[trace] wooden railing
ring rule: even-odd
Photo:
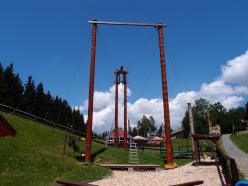
[[[61,129],[70,133],[73,134],[84,137],[85,135],[85,133],[82,133],[82,132],[69,127],[63,125],[40,117],[23,111],[6,105],[0,104],[0,110],[4,111],[9,113],[7,117],[13,114],[20,116],[24,118],[27,118],[36,121],[40,122],[42,124],[48,125],[48,126],[56,128]]]
[[[218,162],[221,166],[222,168],[222,172],[227,186],[233,186],[239,181],[239,177],[238,170],[236,163],[234,159],[226,155],[219,149],[217,149],[217,158]]]

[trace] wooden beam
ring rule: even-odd
[[[92,20],[87,22],[90,22],[88,23],[95,24],[103,24],[110,25],[125,26],[144,26],[159,27],[165,27],[167,26],[161,23],[154,24],[146,23],[136,23],[120,22],[114,22],[100,21]]]
[[[69,181],[61,180],[57,180],[57,183],[62,185],[65,186],[98,186],[96,185],[83,182],[79,182]]]
[[[204,183],[204,181],[202,180],[198,180],[200,181],[195,181],[178,184],[172,185],[170,186],[191,186],[200,185]]]

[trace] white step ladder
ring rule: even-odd
[[[137,147],[136,143],[131,142],[130,144],[129,153],[129,159],[128,160],[129,164],[139,164],[138,159],[138,154]]]

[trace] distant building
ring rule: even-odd
[[[120,144],[123,143],[124,139],[124,130],[121,128],[119,128],[118,131],[118,141]],[[110,133],[106,136],[106,140],[107,144],[114,144],[114,131]],[[133,137],[132,136],[128,134],[127,137],[127,141],[132,141],[133,139]]]
[[[178,128],[171,132],[171,138],[184,138],[183,128],[181,127],[179,128]]]
[[[211,127],[210,128],[209,134],[221,134],[221,130],[220,125],[216,124],[215,126]]]

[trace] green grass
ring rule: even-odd
[[[128,151],[111,147],[107,147],[101,144],[93,142],[92,147],[92,152],[95,156],[94,163],[91,165],[84,165],[78,161],[75,157],[80,155],[76,153],[74,154],[71,148],[67,148],[66,154],[62,154],[64,139],[64,132],[60,130],[45,126],[39,123],[13,115],[7,119],[17,131],[17,135],[14,137],[8,137],[0,138],[0,185],[23,185],[28,186],[33,185],[37,186],[50,185],[48,186],[56,185],[56,180],[60,179],[78,181],[86,181],[95,180],[109,174],[109,170],[99,166],[99,163],[127,163],[128,159]],[[139,150],[139,163],[150,163],[163,165],[163,160],[159,156],[159,151],[149,150]],[[188,159],[178,159],[174,161],[180,166],[193,160]],[[183,144],[185,140],[175,139],[172,143],[176,145]],[[0,112],[4,117],[7,114]]]
[[[248,144],[247,146],[248,142],[248,134],[236,135],[238,134],[232,134],[231,137],[231,139],[237,147],[241,150],[246,153],[248,153]]]
[[[14,137],[8,137],[0,138],[0,185],[23,185],[27,186],[32,185],[56,185],[56,179],[77,180],[95,180],[109,173],[110,172],[106,169],[96,165],[89,166],[85,166],[78,162],[74,157],[72,150],[68,148],[66,155],[62,154],[64,138],[64,133],[59,130],[44,126],[35,122],[12,115],[8,120],[17,131],[17,135]]]
[[[95,161],[95,162],[100,163],[128,163],[128,151],[122,150],[124,149],[111,147],[110,146],[106,147],[101,144],[95,143],[93,143],[92,151],[93,153],[102,152],[96,156]],[[138,150],[138,156],[140,165],[141,164],[158,164],[162,166],[164,165],[164,159],[160,158],[160,154],[159,147],[158,148],[154,148],[142,150]],[[175,159],[174,161],[180,166],[190,162],[193,160],[191,159]],[[179,140],[183,141],[182,139],[178,139],[177,138],[176,142],[177,144]]]

